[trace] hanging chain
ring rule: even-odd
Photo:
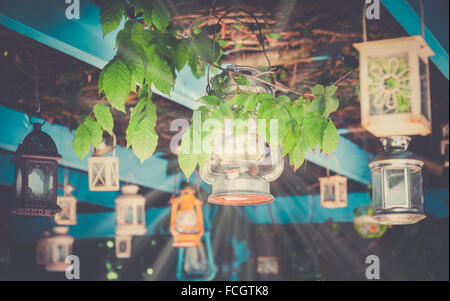
[[[270,71],[272,67],[266,51],[265,44],[264,45],[265,40],[264,36],[262,32],[261,26],[254,14],[244,9],[232,8],[227,11],[220,17],[219,17],[217,22],[214,27],[213,41],[211,58],[211,62],[215,63],[214,62],[215,49],[216,39],[217,28],[221,21],[225,17],[230,13],[234,11],[242,11],[249,15],[249,16],[255,20],[255,23],[258,29],[259,34],[258,41],[261,44],[264,55],[268,64],[268,71]],[[210,71],[212,65],[208,64],[207,69],[207,81],[206,92],[209,93],[211,89],[210,80]],[[213,15],[215,15],[215,0],[213,3]]]
[[[36,113],[40,113],[40,103],[38,87],[38,54],[36,50],[35,62],[34,63],[35,87],[35,111]]]

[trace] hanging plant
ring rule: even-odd
[[[251,85],[249,79],[259,81],[269,85],[276,86],[261,78],[253,75],[236,74],[228,69],[222,69],[224,71],[211,79],[211,89],[208,95],[196,100],[203,105],[195,110],[192,121],[198,116],[202,124],[208,123],[208,119],[214,119],[216,126],[209,129],[196,129],[192,124],[182,137],[178,155],[179,166],[188,179],[197,166],[201,171],[212,154],[215,138],[220,139],[221,135],[216,135],[223,130],[225,119],[232,120],[248,121],[255,118],[258,123],[258,134],[265,137],[266,142],[270,144],[270,137],[273,133],[271,120],[275,120],[277,124],[278,145],[270,145],[283,147],[283,157],[289,154],[289,161],[294,170],[298,169],[304,162],[308,148],[314,152],[317,147],[327,154],[333,151],[337,147],[338,139],[338,131],[329,116],[339,107],[339,101],[335,95],[337,88],[334,84],[328,86],[316,85],[311,88],[311,93],[308,97],[303,95],[292,100],[288,95],[282,95],[277,97],[269,93],[253,93],[245,90],[245,86]],[[202,141],[207,140],[211,147],[205,147],[203,141],[201,151],[196,153],[191,141],[194,141],[194,136],[200,136]],[[225,97],[226,83],[231,80],[235,85],[234,95],[230,100]],[[214,67],[221,69],[219,65]],[[266,72],[261,75],[267,76]]]
[[[155,106],[151,100],[152,90],[154,88],[169,96],[176,78],[176,70],[180,71],[188,64],[194,76],[200,78],[205,74],[205,63],[198,60],[199,55],[204,57],[210,54],[213,43],[206,34],[199,32],[191,37],[180,37],[171,26],[171,19],[170,12],[162,1],[153,1],[135,0],[131,1],[115,0],[102,0],[100,4],[100,20],[104,36],[115,30],[120,24],[124,16],[127,20],[123,29],[119,31],[116,37],[116,45],[117,51],[115,57],[105,65],[100,74],[98,82],[99,94],[104,95],[105,103],[99,102],[88,116],[80,119],[79,125],[74,134],[73,147],[74,152],[82,159],[88,154],[91,146],[97,147],[101,141],[103,130],[112,133],[114,125],[111,109],[108,104],[115,110],[126,113],[125,103],[131,92],[138,92],[138,103],[130,115],[130,121],[126,132],[127,144],[142,162],[151,156],[155,150],[158,140],[155,128],[157,118]],[[215,56],[214,62],[218,61],[221,55],[219,50]],[[216,50],[220,48],[216,42]]]
[[[138,92],[138,102],[131,112],[126,134],[127,144],[142,162],[151,156],[155,150],[158,142],[158,136],[155,130],[157,118],[156,107],[150,98],[154,88],[169,96],[176,79],[176,72],[188,65],[193,75],[198,78],[202,77],[208,64],[222,71],[218,64],[222,52],[218,43],[193,25],[190,37],[182,37],[172,28],[170,12],[162,1],[124,0],[102,0],[100,4],[100,20],[104,36],[118,28],[124,16],[127,20],[123,28],[117,33],[116,44],[117,52],[113,59],[104,66],[98,80],[99,93],[104,96],[89,115],[80,119],[80,123],[74,134],[73,151],[82,159],[89,153],[91,145],[99,146],[104,130],[111,134],[114,128],[114,124],[111,108],[127,114],[125,104],[130,92]],[[258,120],[278,120],[278,145],[283,147],[283,156],[289,155],[291,165],[296,169],[303,163],[308,148],[315,150],[317,146],[328,154],[337,147],[338,132],[328,116],[338,108],[339,102],[335,95],[337,87],[333,85],[327,86],[317,85],[313,87],[307,97],[295,91],[288,91],[269,82],[273,74],[267,72],[259,80],[276,87],[283,92],[293,92],[300,97],[291,100],[286,94],[276,97],[268,93],[250,93],[236,88],[236,96],[225,102],[223,84],[229,76],[238,85],[245,86],[248,82],[248,76],[231,75],[227,72],[223,72],[212,78],[210,93],[197,101],[203,104],[194,112],[201,112],[202,123],[206,119],[216,119],[223,124],[224,118],[244,121],[254,118]],[[198,164],[201,169],[210,157],[212,152],[196,153],[179,151],[178,156],[179,166],[188,178]],[[193,137],[194,133],[192,127],[182,136],[181,149],[185,148],[186,137]],[[266,141],[270,141],[270,127],[265,133]],[[209,132],[205,131],[200,133],[203,139]],[[209,62],[201,58],[212,58]]]

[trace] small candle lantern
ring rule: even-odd
[[[182,281],[193,280],[197,280],[206,281],[213,280],[216,274],[216,270],[215,266],[211,240],[209,231],[204,233],[203,240],[199,246],[186,248],[178,248],[177,271],[177,278]]]
[[[119,175],[119,161],[116,155],[116,138],[114,134],[112,134],[112,144],[111,139],[105,138],[100,144],[98,148],[94,148],[92,156],[88,158],[88,165],[89,187],[90,191],[118,191],[120,186]]]
[[[32,132],[25,137],[19,146],[13,159],[15,167],[15,179],[16,197],[11,214],[21,215],[44,216],[51,216],[61,210],[57,204],[57,189],[58,167],[57,161],[61,159],[54,142],[50,136],[41,130],[42,125],[38,123],[34,123]]]
[[[360,53],[360,84],[361,118],[362,127],[378,137],[402,135],[427,135],[431,133],[431,117],[430,94],[428,57],[435,54],[420,35],[407,37],[367,42],[353,44]]]
[[[146,233],[145,208],[145,198],[141,195],[137,194],[139,187],[136,185],[126,185],[121,188],[123,194],[116,198],[115,202],[116,214],[116,234],[122,236],[142,235]]]
[[[38,243],[37,250],[37,263],[40,265],[44,265],[47,271],[62,272],[66,271],[68,265],[65,261],[68,256],[71,255],[72,247],[74,240],[72,236],[68,235],[69,228],[67,227],[58,226],[53,228],[54,235],[50,235],[48,231],[44,232],[43,236]]]
[[[330,176],[328,161],[326,170],[327,174],[327,177],[319,177],[320,191],[320,202],[322,207],[327,208],[344,208],[348,206],[347,181],[347,177],[339,175]],[[338,161],[336,157],[335,158],[337,169],[338,167]]]
[[[212,194],[208,197],[208,202],[225,205],[250,205],[268,203],[274,199],[270,192],[270,182],[276,180],[282,173],[284,164],[279,147],[272,148],[267,146],[265,139],[258,129],[255,115],[245,124],[238,124],[239,121],[232,121],[226,118],[220,137],[216,139],[211,157],[201,172],[202,179],[207,183],[212,185]],[[271,87],[264,85],[257,81],[248,78],[249,84],[240,86],[240,90],[256,93],[273,93]],[[257,76],[259,71],[253,68],[238,66],[227,67],[234,72]],[[225,101],[236,95],[234,91],[236,87],[229,79],[225,84]],[[243,133],[239,133],[238,126],[245,129]]]
[[[172,208],[171,208],[170,231],[174,238],[173,247],[196,247],[201,245],[201,238],[204,232],[202,209],[202,201],[196,198],[194,194],[194,189],[187,187],[180,190],[180,196],[171,199]]]
[[[372,172],[372,196],[373,218],[383,224],[408,224],[415,223],[425,218],[423,210],[422,179],[422,174],[421,174],[423,163],[415,154],[407,151],[411,137],[403,136],[394,136],[396,137],[381,138],[385,151],[377,155],[369,165]]]
[[[354,222],[354,226],[357,232],[364,238],[380,238],[386,231],[388,227],[387,225],[381,224],[375,219],[372,217],[373,211],[369,206],[365,206],[356,209],[355,212]]]
[[[55,222],[59,225],[76,225],[77,221],[77,215],[76,210],[77,202],[76,198],[71,194],[74,189],[73,185],[67,184],[69,185],[64,186],[63,190],[64,192],[64,196],[58,196],[57,201],[58,206],[62,209],[60,212],[55,215]]]
[[[119,258],[130,258],[131,256],[132,236],[116,236],[115,241],[116,245],[115,247],[116,257]]]

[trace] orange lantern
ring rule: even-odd
[[[195,191],[189,187],[180,190],[180,196],[171,199],[172,208],[171,210],[170,231],[174,238],[173,247],[196,247],[201,245],[201,238],[204,233],[204,228],[202,212],[202,201],[196,198],[194,194]]]

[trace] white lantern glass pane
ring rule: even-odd
[[[28,180],[28,185],[34,195],[38,197],[43,197],[47,195],[53,188],[53,175],[51,171],[39,168],[40,167],[35,167],[29,175]]]
[[[198,230],[196,229],[197,219],[197,215],[194,210],[180,210],[177,214],[175,225],[176,229],[179,233],[188,233],[186,234],[198,233]]]
[[[196,247],[186,248],[185,250],[184,271],[190,275],[203,274],[207,271],[207,266],[208,268],[206,254],[203,245]]]
[[[105,163],[103,162],[96,162],[93,164],[94,176],[93,178],[95,179],[94,186],[104,186],[105,184],[105,177],[106,179],[105,172],[106,168],[105,167]]]
[[[421,170],[411,170],[410,173],[410,189],[411,201],[412,207],[416,207],[417,208],[422,206],[422,181]]]
[[[323,187],[324,189],[324,201],[329,202],[333,202],[335,199],[335,186],[328,182],[327,181]]]
[[[385,171],[385,180],[387,184],[386,198],[387,202],[386,204],[386,208],[399,207],[404,206],[408,204],[408,200],[406,198],[406,191],[407,187],[405,187],[406,183],[405,182],[405,169],[389,169]]]
[[[65,249],[63,245],[58,245],[57,248],[57,260],[55,261],[62,262],[64,261],[66,256],[65,255]]]
[[[132,224],[133,222],[133,210],[132,206],[128,206],[126,209],[125,225],[126,224]]]
[[[368,57],[369,79],[369,87],[370,115],[378,115],[398,113],[406,113],[411,112],[411,107],[410,74],[407,53],[402,53],[390,56]]]
[[[381,208],[382,204],[382,184],[381,173],[381,169],[378,168],[373,171],[372,176],[372,185],[373,193],[372,191],[373,201],[373,207],[376,208]]]
[[[338,183],[339,187],[339,199],[341,202],[345,202],[347,198],[346,182],[345,181],[341,181]]]
[[[16,192],[17,198],[20,198],[22,189],[22,170],[23,169],[19,168],[17,173],[16,180]]]
[[[137,220],[138,224],[142,224],[143,222],[143,207],[141,206],[137,206]]]
[[[50,246],[48,246],[48,253],[49,251],[48,256],[49,262],[53,262],[53,248],[50,244]]]
[[[429,99],[429,95],[428,90],[429,92],[428,69],[428,64],[424,62],[424,61],[420,59],[419,62],[420,75],[421,97],[421,112],[424,117],[428,120],[430,120],[429,104],[430,100]]]

